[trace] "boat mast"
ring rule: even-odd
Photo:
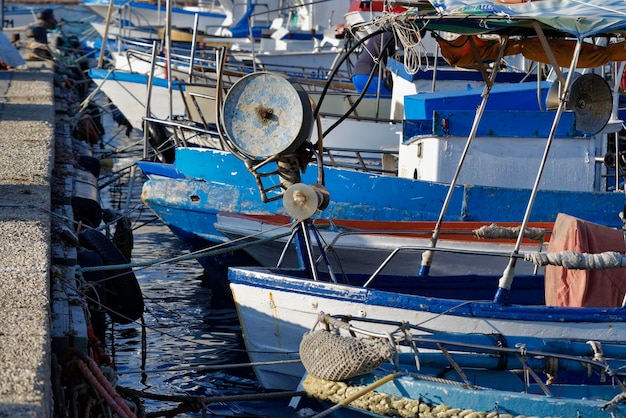
[[[565,109],[570,88],[574,78],[574,71],[577,65],[582,47],[582,38],[578,37],[567,76],[563,87],[559,92],[559,103],[547,141],[541,161],[522,222],[517,240],[508,264],[499,280],[498,289],[494,298],[494,302],[499,303],[504,303],[508,298],[514,275],[517,258],[523,237],[523,233],[528,223],[529,219],[536,196],[541,178],[555,134],[557,128],[561,117]],[[534,25],[535,29],[543,45],[554,68],[559,68],[539,24],[535,20]]]
[[[166,0],[166,25],[165,30],[166,62],[166,70],[168,87],[169,109],[169,120],[172,120],[173,111],[172,90],[171,63],[171,43],[172,15],[171,11],[172,7],[171,0]]]
[[[485,81],[485,87],[481,95],[482,99],[474,118],[473,124],[471,129],[459,162],[449,188],[429,243],[429,248],[436,247],[442,223],[453,194],[455,188],[463,165],[471,144],[476,135],[479,124],[482,117],[492,88],[500,68],[501,63],[508,40],[508,36],[503,37],[494,66],[490,75],[488,73],[486,67],[474,42],[470,35],[469,41],[477,63]],[[423,276],[428,276],[434,253],[431,249],[423,252],[421,264],[418,275]]]
[[[100,51],[100,56],[99,56],[97,68],[101,69],[103,68],[103,64],[106,47],[108,39],[108,34],[111,21],[112,13],[114,5],[114,0],[110,0],[108,7],[107,12],[105,27],[104,33],[102,37],[102,43]]]

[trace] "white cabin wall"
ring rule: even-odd
[[[479,137],[474,139],[459,178],[458,184],[470,184],[517,188],[532,188],[536,177],[546,142],[546,138],[501,138]],[[543,172],[540,190],[593,191],[596,179],[595,144],[588,139],[555,138],[549,153],[555,158],[549,158]],[[400,146],[399,161],[399,177],[448,183],[452,180],[467,139],[463,137],[422,137]]]

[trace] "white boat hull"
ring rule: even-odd
[[[287,289],[293,281],[303,280],[268,274],[266,278],[273,280],[275,285],[262,286],[248,284],[238,280],[233,282],[231,273],[231,289],[236,304],[245,342],[251,362],[285,362],[299,359],[299,347],[303,334],[311,329],[316,323],[319,312],[354,316],[360,318],[373,318],[384,321],[405,321],[442,332],[517,335],[542,338],[552,338],[623,341],[626,336],[626,322],[582,322],[565,324],[557,317],[552,320],[520,320],[461,316],[448,313],[429,312],[425,306],[422,310],[400,308],[371,303],[367,299],[367,289],[321,282],[310,282],[310,288],[307,292]],[[294,389],[303,376],[304,368],[299,362],[290,362],[277,365],[255,366],[255,372],[262,386],[269,389]],[[367,324],[370,330],[383,333],[392,330],[381,325]],[[463,301],[459,301],[459,306],[463,306]],[[395,294],[399,299],[402,295]]]
[[[396,254],[382,270],[385,274],[414,275],[419,271],[423,253],[430,243],[430,238],[426,238],[424,233],[418,236],[419,231],[377,231],[351,231],[347,229],[338,229],[318,228],[317,231],[327,247],[326,252],[333,271],[337,274],[343,272],[371,274],[398,248],[405,248]],[[501,274],[509,263],[506,254],[513,253],[515,240],[508,241],[470,240],[466,234],[464,240],[439,239],[437,248],[451,251],[440,251],[434,254],[429,272],[430,276],[476,274]],[[249,241],[266,240],[262,245],[251,245],[246,247],[246,251],[264,267],[276,267],[287,242],[291,226],[281,227],[254,217],[234,216],[227,214],[218,214],[215,228],[229,239],[240,241],[246,237],[255,237]],[[287,268],[298,268],[298,259],[294,245],[289,245],[281,266]],[[537,268],[529,263],[519,263],[516,269],[517,274],[543,274],[543,267]],[[531,243],[521,246],[520,251],[525,252],[541,251],[543,243]],[[322,261],[319,268],[326,270]],[[280,235],[284,237],[270,240]],[[500,253],[501,257],[493,256]],[[315,242],[313,236],[310,241]]]
[[[125,69],[132,68],[132,75],[123,69],[115,72],[115,75],[107,79],[100,77],[91,76],[94,81],[127,118],[135,128],[142,129],[142,120],[146,115],[145,106],[147,99],[147,90],[146,83],[149,77],[140,75],[147,73],[149,63],[138,60],[132,60],[132,67],[128,66],[128,61],[117,59],[116,62]],[[348,149],[335,154],[346,157],[354,163],[356,159],[353,150],[370,150],[397,149],[402,128],[400,123],[390,123],[349,119],[344,121],[325,138],[323,142],[325,147]],[[168,120],[170,115],[169,105],[170,101],[167,87],[163,79],[160,84],[156,84],[152,87],[151,112],[152,116],[159,119]],[[187,115],[183,97],[177,89],[171,96],[172,110],[173,115]],[[209,100],[199,102],[204,119],[210,121],[214,119],[214,107]],[[337,122],[339,116],[322,116],[320,120],[323,131]],[[367,99],[359,108],[361,114],[369,114],[374,105],[374,99]],[[187,78],[184,69],[172,68],[172,76],[178,78]],[[362,153],[362,157],[376,159],[376,165],[381,163],[381,154]],[[164,77],[164,72],[162,67],[155,67],[155,77]],[[382,100],[381,109],[389,109],[389,100]],[[343,109],[343,95],[338,105]],[[126,81],[126,77],[131,77],[133,81]],[[233,78],[229,77],[230,82],[236,82]],[[335,110],[339,115],[339,109]]]
[[[156,6],[151,8],[147,6],[139,8],[132,7],[127,9],[117,6],[116,5],[114,17],[118,17],[129,21],[135,26],[157,26],[164,25],[166,14],[164,5],[160,11]],[[213,14],[198,13],[198,27],[201,31],[207,29],[206,33],[214,33],[218,28],[230,25],[232,22],[232,17],[227,17],[223,9],[218,9]],[[193,28],[196,14],[192,11],[176,9],[172,13],[172,19],[171,26],[181,28]],[[87,7],[102,18],[106,20],[109,7],[108,3],[87,3]]]
[[[143,119],[146,115],[147,89],[147,83],[139,83],[109,78],[111,79],[94,79],[94,81],[107,96],[119,109],[134,128],[143,130]],[[170,96],[168,87],[161,85],[153,85],[151,95],[151,115],[156,118],[166,120],[170,120]],[[181,115],[185,114],[185,107],[182,96],[179,91],[175,90],[171,95],[172,115]]]

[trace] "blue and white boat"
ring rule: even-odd
[[[111,5],[114,12],[113,18],[123,26],[130,27],[157,27],[163,25],[167,12],[165,3],[156,4],[141,2],[118,0],[88,0],[82,3],[97,15],[106,21]],[[192,9],[182,6],[174,5],[171,9],[172,27],[193,28],[197,15],[198,19],[198,27],[204,30],[216,29],[233,25],[233,17],[229,2],[215,2],[200,9]]]
[[[236,1],[228,0],[206,2],[200,1],[194,6],[173,2],[169,12],[171,16],[171,37],[177,30],[182,37],[193,40],[193,33],[199,35],[197,39],[219,37],[260,40],[262,38],[278,40],[306,41],[321,40],[326,32],[334,31],[336,26],[343,21],[342,15],[349,10],[349,4],[343,0],[331,0],[323,2],[286,2],[273,0],[260,3],[249,0]],[[105,21],[109,18],[108,26],[100,23],[92,25],[103,37],[106,32],[107,37],[127,36],[148,39],[163,39],[164,31],[157,36],[156,29],[163,29],[167,12],[165,3],[148,3],[133,1],[120,1],[87,0],[82,3]],[[115,13],[108,17],[111,1]]]
[[[623,208],[620,168],[611,166],[613,155],[621,156],[619,134],[622,128],[616,97],[603,76],[591,72],[575,77],[576,66],[597,65],[586,53],[604,51],[608,62],[612,44],[618,50],[612,60],[623,61],[623,45],[614,32],[626,27],[617,2],[576,2],[544,0],[530,3],[505,4],[447,1],[432,2],[436,12],[415,21],[434,31],[439,24],[462,33],[475,32],[505,37],[499,48],[505,48],[509,37],[524,32],[521,41],[540,45],[552,52],[552,46],[571,48],[573,55],[545,54],[556,67],[568,66],[567,76],[559,74],[560,87],[536,85],[534,103],[522,86],[488,86],[482,95],[455,94],[437,95],[420,94],[405,99],[405,113],[414,117],[405,119],[405,136],[399,150],[398,177],[389,178],[387,194],[373,190],[386,177],[370,175],[372,182],[350,180],[359,193],[350,204],[345,201],[350,191],[333,189],[342,182],[332,167],[310,180],[305,172],[300,183],[291,184],[283,194],[284,211],[294,218],[294,239],[302,256],[300,268],[268,267],[231,267],[229,279],[251,361],[269,362],[254,368],[262,385],[273,388],[294,388],[305,369],[296,363],[302,335],[312,326],[319,312],[339,312],[353,318],[378,318],[371,332],[386,332],[390,321],[403,321],[415,325],[414,333],[474,333],[556,340],[566,343],[596,341],[602,344],[625,344],[626,324],[624,269],[626,251],[619,213]],[[396,215],[401,207],[411,216],[428,216],[426,211],[406,207],[425,198],[438,200],[439,211],[431,211],[438,224],[452,216],[456,219],[488,215],[484,220],[517,218],[523,231],[530,221],[544,215],[555,222],[547,252],[521,252],[521,232],[511,252],[490,255],[508,257],[507,267],[499,274],[430,275],[427,268],[417,274],[387,275],[380,269],[368,274],[336,270],[325,256],[317,257],[315,246],[324,254],[313,220],[317,217],[361,216],[379,220]],[[232,188],[222,195],[207,193],[193,195],[198,202],[210,196],[231,205],[224,212],[255,210],[249,199]],[[399,248],[398,251],[423,251],[437,259],[446,249],[437,247],[438,225],[427,248]],[[529,261],[545,267],[545,274],[519,274],[518,265]],[[605,46],[591,45],[584,40],[599,33],[618,42]],[[410,195],[416,185],[447,190],[445,194]],[[250,155],[249,143],[238,141],[232,152]],[[543,30],[565,33],[551,45]],[[176,188],[163,187],[158,195],[174,195]],[[595,200],[603,209],[613,208],[603,215],[593,209]],[[358,263],[361,255],[355,248],[349,258]],[[556,105],[549,103],[554,90],[558,98]],[[462,161],[454,170],[445,162]],[[366,206],[377,197],[383,204]],[[482,195],[480,200],[471,201],[475,191]],[[393,263],[394,251],[384,263]],[[622,80],[619,71],[612,80]],[[465,117],[470,109],[475,117]],[[208,186],[213,179],[204,177]]]
[[[368,416],[413,416],[419,413],[436,415],[441,412],[451,416],[618,417],[626,415],[623,367],[626,359],[624,342],[577,341],[565,339],[552,339],[500,334],[440,333],[413,335],[414,329],[410,323],[387,322],[387,326],[397,328],[386,334],[374,333],[366,329],[377,320],[359,322],[359,318],[335,317],[320,313],[320,324],[331,329],[315,329],[305,335],[299,350],[309,372],[301,385],[310,395],[321,400],[327,409],[319,415],[352,416],[359,413]],[[353,353],[347,357],[340,353]]]
[[[593,79],[610,98],[604,97],[602,115],[587,117],[586,109],[546,108],[554,91],[566,81],[556,65],[557,81],[491,84],[487,87],[408,95],[390,104],[402,106],[404,117],[401,127],[391,119],[374,124],[356,122],[334,138],[344,138],[345,143],[324,141],[324,183],[331,197],[329,205],[313,217],[329,220],[437,221],[441,213],[441,204],[448,199],[442,221],[516,222],[523,218],[539,167],[543,167],[529,222],[553,222],[560,211],[607,226],[621,227],[620,213],[624,207],[623,179],[613,165],[607,164],[619,153],[621,124],[617,89],[611,90],[600,75],[584,74],[580,82]],[[225,240],[239,233],[231,228],[227,236],[216,227],[219,214],[286,215],[280,199],[280,177],[264,176],[263,181],[276,192],[268,198],[260,198],[257,179],[246,175],[250,166],[226,151],[178,146],[174,163],[166,166],[149,162],[138,163],[148,178],[143,190],[144,202],[195,251]],[[364,152],[381,156],[377,173],[367,172],[360,159]],[[248,96],[259,106],[274,107],[275,90]],[[400,138],[387,142],[372,134],[374,126],[402,133]],[[341,160],[353,163],[332,167],[327,164],[336,152],[353,155]],[[302,174],[301,181],[310,185],[318,182],[318,171],[310,169]],[[510,53],[526,50],[531,42],[523,38]],[[550,161],[542,166],[542,156],[549,136]],[[582,123],[590,120],[601,125],[590,133]],[[457,177],[455,170],[461,160],[464,164]],[[479,125],[475,119],[477,107],[481,109]],[[428,28],[438,31],[431,17]],[[474,142],[465,152],[468,136]],[[268,265],[275,263],[275,257],[264,261]],[[250,142],[256,141],[255,135],[247,135]],[[426,16],[435,13],[426,6]],[[477,33],[490,31],[484,28],[477,28]],[[290,110],[280,109],[288,118]],[[261,128],[252,134],[264,134]]]
[[[146,104],[148,100],[147,86],[150,79],[149,75],[129,72],[98,69],[89,69],[89,76],[119,109],[135,129],[143,130],[143,118],[147,116],[146,112],[153,117],[165,119],[170,119],[171,115],[185,115],[186,109],[182,93],[186,87],[179,79],[170,81],[161,77],[153,77],[150,92],[150,105],[147,110]]]
[[[572,228],[559,229],[568,223],[558,222],[552,236],[568,236],[567,242],[584,242],[583,248],[576,252],[557,251],[559,239],[551,242],[546,253],[484,252],[473,251],[474,256],[497,257],[508,256],[515,262],[499,274],[429,274],[400,275],[381,273],[382,269],[369,274],[348,272],[311,266],[307,269],[275,267],[230,267],[228,277],[240,320],[245,342],[251,361],[260,363],[254,369],[261,384],[268,388],[294,389],[304,373],[298,348],[304,334],[315,322],[319,312],[341,312],[346,316],[367,321],[372,318],[379,320],[366,325],[371,332],[385,333],[390,331],[390,323],[404,321],[416,326],[410,331],[419,334],[437,332],[470,334],[513,335],[569,341],[597,341],[623,344],[626,333],[626,310],[623,303],[626,287],[624,280],[624,245],[622,231],[587,228],[577,221]],[[524,274],[521,264],[534,257],[551,257],[563,259],[569,256],[584,258],[584,253],[601,253],[604,249],[618,260],[610,270],[570,270],[560,266],[547,265],[544,274]],[[464,255],[465,251],[435,246],[433,267],[446,252]],[[367,263],[368,253],[353,249],[352,261]],[[413,255],[430,247],[406,247],[399,250]],[[417,271],[420,256],[414,256],[413,269]],[[596,247],[591,241],[603,241],[607,242]],[[591,268],[579,263],[575,268]],[[396,257],[390,257],[389,263],[397,262]]]
[[[378,173],[356,168],[359,159],[352,157],[345,166],[323,167],[325,185],[331,197],[328,207],[313,216],[331,222],[340,220],[405,222],[410,221],[437,221],[447,194],[452,190],[443,221],[519,222],[523,217],[536,173],[541,161],[541,154],[554,112],[538,110],[536,82],[497,86],[492,93],[495,107],[487,112],[488,117],[498,122],[498,130],[482,127],[475,141],[475,153],[470,149],[456,186],[449,187],[471,125],[470,115],[480,101],[480,89],[417,94],[405,98],[405,113],[413,114],[430,112],[432,120],[404,120],[405,135],[397,151],[391,142],[382,151],[380,140],[365,133],[355,136],[341,135],[333,137],[347,141],[325,145],[329,153],[370,152],[386,162],[379,164]],[[194,147],[177,147],[175,160],[171,165],[141,161],[139,165],[148,178],[143,187],[143,200],[181,239],[197,250],[237,237],[263,232],[260,228],[249,230],[251,223],[225,225],[226,215],[287,215],[281,200],[262,201],[256,180],[242,161],[227,151]],[[608,226],[621,227],[620,213],[624,205],[623,193],[614,191],[612,178],[602,160],[611,153],[606,147],[607,134],[589,135],[576,133],[574,112],[568,112],[563,117],[552,146],[553,160],[543,173],[542,188],[537,194],[529,222],[554,222],[558,213],[562,212]],[[280,244],[272,256],[253,254],[263,246],[250,247],[246,250],[268,265],[275,264],[280,254]],[[302,183],[317,184],[318,171],[312,167],[302,174]],[[269,188],[280,185],[280,178],[268,177],[263,180]],[[542,101],[546,99],[549,83],[542,83]],[[438,123],[443,119],[447,120],[450,128],[444,130]],[[420,133],[410,133],[418,124],[426,128]],[[383,244],[382,240],[373,239],[370,245]],[[266,239],[271,233],[266,232],[256,238]],[[514,111],[525,104],[526,111]]]

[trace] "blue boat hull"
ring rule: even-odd
[[[229,240],[213,227],[218,213],[266,214],[285,214],[282,201],[262,202],[255,180],[240,160],[227,152],[198,148],[178,148],[174,165],[145,162],[138,163],[148,178],[143,188],[142,200],[184,241],[196,249]],[[329,219],[400,221],[436,221],[449,188],[446,184],[413,180],[331,167],[324,167],[325,178],[330,197],[330,204],[324,211],[316,213],[314,217]],[[461,185],[455,188],[444,220],[451,221],[518,222],[523,218],[530,191],[522,189],[509,189],[483,186]],[[624,198],[622,193],[609,193],[544,191],[537,194],[530,221],[553,222],[560,211],[597,223],[613,227],[621,227],[621,221],[618,216],[624,205]],[[315,168],[311,167],[303,175],[303,182],[309,184],[317,183]],[[275,180],[268,178],[266,186],[275,184]]]
[[[583,384],[563,385],[556,384],[549,388],[555,396],[549,397],[541,394],[541,390],[535,385],[526,393],[520,377],[504,371],[479,371],[474,373],[470,370],[467,375],[470,380],[483,389],[469,389],[462,385],[453,383],[458,381],[458,377],[453,372],[432,380],[416,378],[410,375],[404,375],[377,388],[376,392],[400,398],[418,400],[433,406],[444,405],[450,408],[457,408],[488,413],[497,412],[514,416],[563,417],[575,417],[596,418],[609,417],[614,418],[626,416],[626,408],[624,404],[610,404],[611,400],[621,392],[617,385],[587,385]],[[368,385],[385,376],[385,370],[377,370],[376,373],[352,379],[349,384],[355,386]],[[350,406],[343,415],[340,411],[337,416],[351,416],[364,410]],[[370,412],[369,416],[382,416]]]

